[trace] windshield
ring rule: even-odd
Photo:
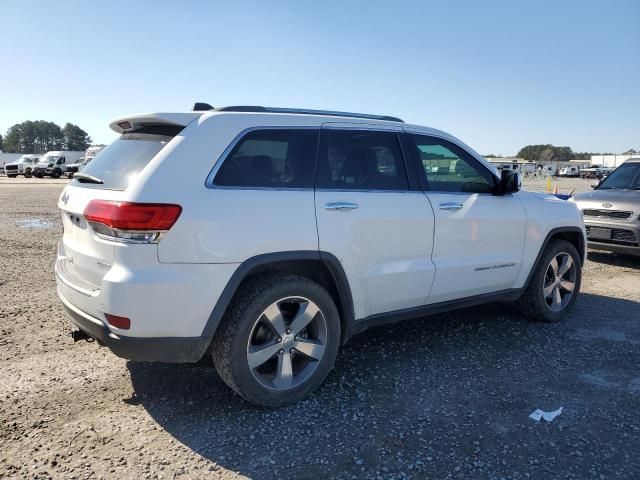
[[[32,163],[32,159],[30,158],[20,158],[17,163],[22,164],[28,164]]]
[[[173,137],[169,136],[133,133],[122,135],[116,140],[96,155],[82,171],[83,175],[94,177],[102,181],[101,184],[84,182],[74,177],[72,184],[88,188],[99,188],[115,190],[125,190],[138,174]]]
[[[635,162],[633,163],[624,163],[610,174],[596,189],[640,189],[640,162]]]
[[[54,163],[60,158],[62,158],[59,156],[46,156],[39,162],[41,163],[45,163],[47,164]]]

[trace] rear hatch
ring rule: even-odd
[[[89,202],[95,198],[119,200],[125,192],[92,190],[75,186],[67,186],[61,195],[58,205],[61,211],[63,230],[63,238],[59,245],[58,258],[56,266],[61,277],[72,287],[85,293],[93,292],[99,290],[102,279],[109,269],[113,262],[115,254],[115,247],[113,243],[100,239],[96,236],[83,215],[85,209]]]
[[[102,226],[88,221],[85,215],[89,204],[100,200],[110,202],[124,202],[126,198],[126,191],[135,178],[183,127],[173,126],[173,135],[164,127],[161,136],[149,128],[150,133],[125,133],[103,150],[79,173],[75,174],[73,179],[60,196],[58,206],[61,211],[63,227],[63,236],[59,246],[59,253],[56,267],[62,280],[68,286],[86,294],[91,294],[99,291],[102,280],[113,264],[120,239],[111,238],[102,231],[100,236],[95,232]]]

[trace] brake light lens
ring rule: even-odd
[[[182,209],[180,205],[170,204],[136,203],[100,200],[92,200],[84,210],[84,216],[98,236],[111,240],[139,243],[153,243],[159,241],[162,235],[172,227],[180,216]]]

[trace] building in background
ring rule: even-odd
[[[615,168],[631,158],[640,158],[640,153],[634,150],[630,150],[621,154],[605,155],[591,155],[591,164],[594,165],[611,168]]]

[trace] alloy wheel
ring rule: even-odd
[[[555,312],[563,310],[571,301],[576,284],[577,274],[576,266],[571,256],[565,252],[561,252],[554,256],[548,266],[545,275],[543,286],[543,295],[548,308]]]
[[[287,297],[272,303],[258,317],[252,329],[247,346],[247,359],[248,365],[255,379],[266,388],[279,391],[291,389],[303,383],[314,373],[323,357],[327,341],[327,328],[326,319],[316,303],[303,297]]]

